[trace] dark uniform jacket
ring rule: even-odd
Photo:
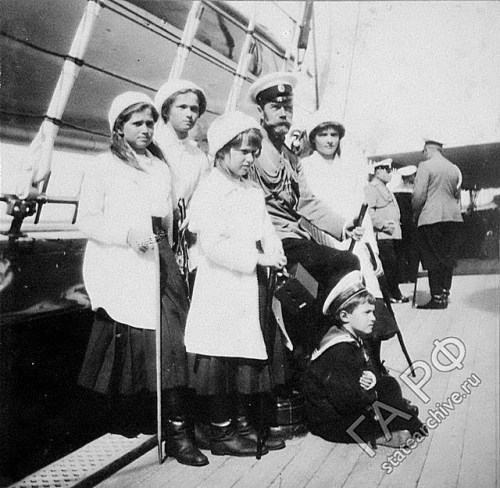
[[[302,169],[302,164],[297,157],[284,145],[281,153],[277,151],[267,136],[267,132],[263,131],[264,136],[260,158],[256,160],[252,170],[251,176],[264,190],[266,202],[266,206],[276,230],[281,239],[289,238],[310,239],[310,235],[299,226],[299,218],[304,217],[322,230],[340,240],[343,238],[345,219],[330,209],[328,205],[316,197],[310,189]]]

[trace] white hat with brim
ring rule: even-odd
[[[259,123],[252,117],[238,111],[231,112],[228,112],[215,119],[210,126],[207,132],[207,136],[210,156],[214,157],[220,149],[241,133],[251,129],[256,129],[261,130]]]
[[[322,311],[324,315],[333,315],[349,300],[367,290],[366,288],[364,279],[362,274],[358,269],[345,275],[332,289],[325,300]]]
[[[264,76],[255,81],[250,87],[248,94],[251,101],[255,103],[271,101],[277,98],[291,97],[293,94],[293,90],[297,84],[297,78],[293,73],[287,72],[275,72]]]
[[[397,171],[400,176],[405,177],[410,176],[416,173],[417,169],[418,168],[414,165],[408,165],[398,169]]]
[[[129,91],[130,92],[125,92],[115,98],[112,103],[108,115],[108,120],[111,132],[112,132],[116,121],[119,116],[123,111],[132,106],[137,104],[146,103],[154,107],[152,99],[147,95],[141,92],[137,92]]]
[[[341,139],[345,136],[345,128],[343,123],[340,118],[326,111],[318,111],[311,115],[307,123],[306,128],[308,138],[310,139],[312,132],[319,126],[326,123],[331,123],[332,125],[339,126],[340,130],[339,135]]]
[[[427,132],[423,134],[422,138],[424,142],[425,145],[434,145],[443,146],[445,138],[444,137],[439,131],[433,131],[431,132]]]
[[[385,158],[385,159],[378,161],[370,161],[369,164],[369,168],[368,172],[372,175],[375,174],[375,170],[380,167],[392,167],[393,162],[392,158]]]
[[[205,105],[206,103],[206,95],[204,91],[201,87],[194,83],[188,80],[180,79],[176,79],[167,82],[162,85],[158,91],[155,97],[154,104],[157,111],[161,115],[162,107],[166,100],[176,93],[180,91],[187,90],[196,90],[200,91],[203,95],[205,99]]]

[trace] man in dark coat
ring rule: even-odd
[[[417,167],[413,165],[408,165],[397,170],[403,182],[393,190],[394,195],[397,201],[400,211],[401,232],[402,236],[401,241],[395,241],[394,249],[398,260],[400,277],[400,283],[411,282],[415,282],[417,276],[419,263],[417,240],[417,228],[413,218],[412,197]]]
[[[431,300],[426,304],[417,307],[421,309],[443,309],[447,308],[457,250],[459,226],[463,221],[460,208],[460,189],[462,178],[459,168],[444,157],[442,151],[443,144],[439,140],[428,138],[425,142],[423,154],[426,160],[419,164],[416,176],[412,200],[414,215],[418,226],[420,255],[423,266],[428,272]]]

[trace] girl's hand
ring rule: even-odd
[[[382,230],[390,235],[392,235],[396,229],[395,222],[391,220],[392,221],[386,221]]]
[[[362,227],[359,226],[354,228],[349,231],[346,231],[347,237],[349,237],[356,241],[360,241],[364,235],[365,229],[366,228]]]
[[[375,386],[376,384],[376,378],[373,372],[366,370],[364,370],[360,378],[359,382],[361,387],[365,390],[369,390]]]
[[[137,253],[142,254],[146,252],[154,246],[155,239],[152,234],[144,231],[140,231],[135,229],[131,229],[128,234],[127,238],[127,242]]]
[[[287,261],[286,256],[281,253],[264,253],[258,255],[257,263],[262,266],[269,267],[273,267],[277,269],[282,269],[286,265]]]

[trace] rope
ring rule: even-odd
[[[349,73],[347,90],[344,107],[343,118],[344,122],[346,119],[347,105],[349,97],[351,85],[351,81],[354,62],[355,53],[357,45],[358,36],[358,32],[360,20],[361,7],[361,3],[362,2],[358,1],[358,7],[356,25],[354,37],[354,41],[352,53],[350,66]]]

